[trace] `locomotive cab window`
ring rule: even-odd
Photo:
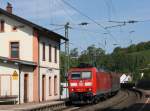
[[[73,72],[71,75],[71,79],[91,79],[91,72]]]
[[[80,79],[81,77],[81,73],[80,72],[76,72],[71,74],[71,79]]]
[[[82,72],[82,79],[91,79],[91,72]]]

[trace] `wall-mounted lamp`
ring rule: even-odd
[[[18,65],[18,63],[16,62],[13,64]]]
[[[4,59],[3,63],[7,63],[9,61],[5,60]]]

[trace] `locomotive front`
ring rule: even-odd
[[[69,90],[69,97],[70,101],[75,102],[88,102],[92,101],[93,97],[94,84],[93,79],[93,75],[95,71],[93,68],[72,68],[69,72],[68,78]]]

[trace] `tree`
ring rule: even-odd
[[[77,48],[72,49],[70,52],[70,67],[74,67],[81,63],[86,63],[94,65],[99,69],[103,69],[115,72],[124,73],[128,73],[133,75],[134,79],[134,81],[138,81],[136,80],[140,79],[140,73],[139,69],[143,69],[143,68],[147,67],[148,64],[150,64],[150,41],[142,43],[140,43],[136,45],[130,45],[130,46],[125,48],[117,47],[114,50],[111,54],[105,54],[105,52],[103,49],[99,48],[98,48],[94,45],[89,46],[88,48],[82,51],[80,55]],[[61,72],[62,82],[64,79],[64,71],[65,65],[64,67],[65,59],[65,53],[63,52],[61,52]],[[150,73],[149,69],[146,73],[145,71],[145,78],[150,78]]]
[[[100,48],[96,48],[95,45],[90,45],[92,46],[89,46],[86,50],[82,51],[80,56],[79,59],[80,63],[88,63],[93,65],[99,67],[102,65],[101,58],[105,55],[105,51],[104,50]]]
[[[70,67],[74,67],[78,65],[78,59],[79,55],[78,48],[75,48],[71,50],[70,53]]]
[[[79,55],[78,48],[75,48],[70,51],[70,56],[73,57],[78,57]]]
[[[65,52],[60,52],[60,76],[61,82],[65,82],[65,72],[66,66],[64,65],[65,61]]]

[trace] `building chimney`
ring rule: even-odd
[[[12,4],[11,4],[8,2],[7,4],[6,11],[12,14]]]

